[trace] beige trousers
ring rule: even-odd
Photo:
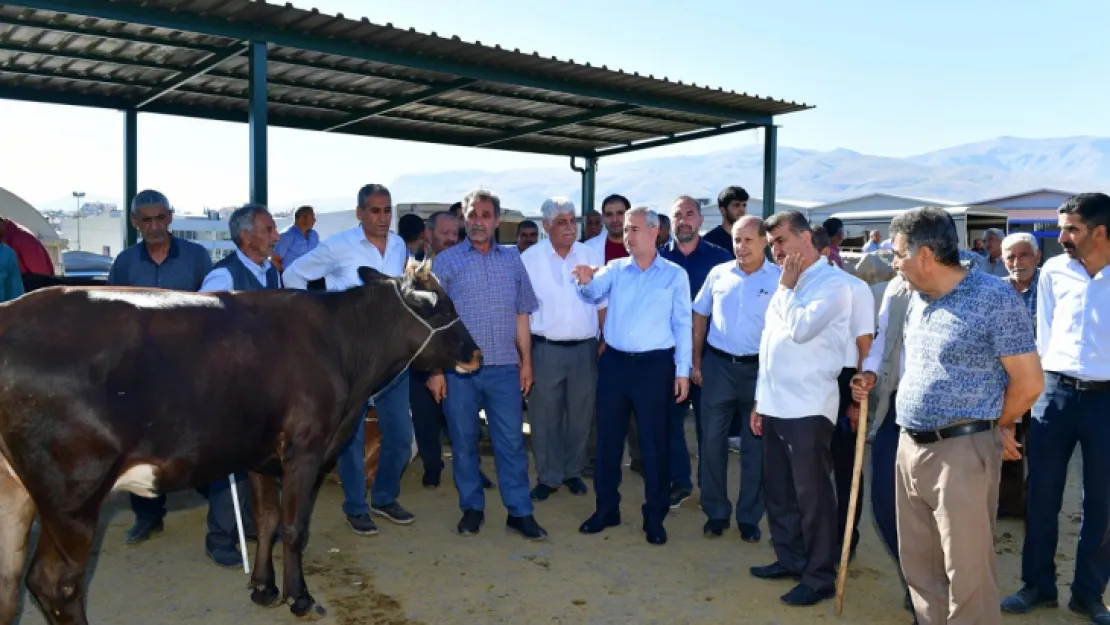
[[[1002,623],[996,574],[994,536],[1002,459],[1001,430],[995,429],[928,444],[918,444],[904,432],[900,435],[895,476],[896,504],[900,561],[920,625],[997,625]]]

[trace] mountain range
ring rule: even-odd
[[[1110,138],[1082,136],[1076,137],[1037,139],[1007,137],[967,144],[903,158],[869,155],[846,149],[822,151],[779,146],[777,195],[780,199],[825,203],[877,192],[957,202],[980,200],[1039,188],[1110,191]],[[762,196],[762,145],[755,145],[698,155],[659,157],[627,162],[600,162],[597,177],[598,198],[617,191],[635,203],[663,208],[679,193],[714,198],[722,187],[738,183],[756,197]],[[472,188],[486,188],[498,193],[504,206],[535,215],[545,197],[566,196],[579,201],[581,177],[567,166],[496,171],[462,170],[400,176],[389,185],[396,202],[455,202]],[[308,203],[321,212],[352,209],[351,198],[322,196],[274,206],[282,210]],[[73,209],[72,196],[39,207]]]

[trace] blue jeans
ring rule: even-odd
[[[1045,371],[1045,390],[1033,408],[1026,444],[1029,470],[1025,537],[1022,562],[1022,581],[1052,597],[1057,594],[1055,557],[1058,540],[1058,520],[1067,479],[1068,465],[1077,443],[1082,452],[1082,520],[1076,558],[1072,597],[1088,601],[1101,601],[1110,577],[1110,434],[1110,393],[1076,390],[1061,383],[1057,374]]]
[[[238,542],[238,532],[229,478],[225,476],[207,485],[204,493],[209,503],[207,522],[206,549],[210,550],[223,549],[234,549]],[[244,472],[235,475],[240,510],[242,514],[245,534],[253,536],[256,532],[253,520],[251,490]]]
[[[382,438],[378,470],[371,491],[371,502],[376,506],[385,506],[395,502],[399,494],[401,474],[411,458],[413,430],[409,409],[409,374],[407,370],[389,383],[374,401],[377,412],[378,423]],[[351,439],[340,452],[337,463],[337,467],[344,493],[343,513],[349,516],[360,516],[370,513],[366,498],[365,449],[365,412]]]
[[[462,375],[452,372],[446,373],[447,391],[444,406],[452,448],[453,476],[459,495],[459,505],[462,510],[484,510],[485,500],[480,475],[480,461],[478,453],[479,427],[479,410],[485,408],[491,441],[493,445],[498,483],[503,502],[511,516],[528,516],[534,513],[529,489],[528,462],[523,432],[522,398],[520,386],[519,367],[515,365],[486,365],[473,374]]]
[[[897,563],[899,559],[895,495],[895,469],[900,433],[900,429],[896,423],[895,398],[892,397],[888,413],[878,428],[871,446],[871,494],[872,512],[880,538]]]
[[[686,441],[684,424],[689,404],[692,402],[694,410],[697,442],[697,450],[701,451],[701,387],[690,382],[688,397],[681,403],[675,403],[673,394],[670,401],[668,429],[670,457],[670,485],[688,489],[693,489],[692,479],[691,460]]]

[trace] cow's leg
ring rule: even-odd
[[[10,469],[6,460],[0,455],[0,625],[5,625],[14,622],[18,607],[21,583],[30,531],[35,512],[35,507],[28,492]]]
[[[303,553],[309,539],[309,523],[323,477],[319,458],[294,455],[292,460],[283,463],[284,472],[281,497],[284,558],[284,598],[291,606],[294,615],[304,620],[319,620],[327,614],[324,608],[316,604],[309,592],[303,576]]]
[[[252,503],[258,539],[253,572],[250,584],[252,589],[251,600],[262,607],[274,607],[281,603],[280,593],[276,584],[272,553],[274,539],[280,520],[279,496],[276,478],[251,471],[249,477],[253,499]]]
[[[76,516],[52,514],[46,515],[40,514],[40,535],[27,578],[27,586],[40,605],[47,621],[52,625],[87,625],[85,612],[86,570],[93,543],[100,506],[90,504]]]

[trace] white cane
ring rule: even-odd
[[[248,554],[244,528],[239,500],[238,499],[237,487],[234,474],[229,474],[229,479],[234,507],[240,547],[244,570],[245,574],[250,574],[250,570],[248,562]]]

